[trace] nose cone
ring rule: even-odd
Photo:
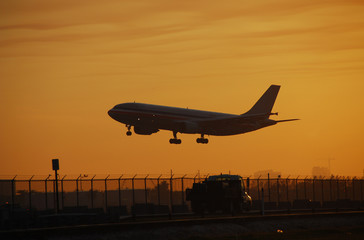
[[[108,114],[111,118],[115,119],[116,117],[116,113],[114,109],[110,109],[108,112]]]

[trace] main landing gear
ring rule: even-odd
[[[196,141],[198,143],[207,144],[208,143],[208,139],[204,138],[204,134],[201,134],[201,138],[197,138]]]
[[[126,133],[127,136],[131,136],[132,134],[133,133],[129,130],[131,129],[131,125],[127,125],[125,126],[129,129],[128,130]]]
[[[181,142],[181,139],[178,139],[177,136],[177,132],[173,132],[173,137],[175,138],[172,138],[169,140],[170,144],[181,144],[182,140]]]

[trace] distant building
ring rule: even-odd
[[[269,177],[272,178],[278,178],[278,176],[281,176],[281,172],[275,171],[271,169],[267,170],[264,170],[258,171],[254,173],[254,178],[258,178],[260,176],[262,178],[266,178],[268,177],[268,173],[269,173]]]
[[[313,167],[312,170],[312,177],[318,177],[316,178],[325,177],[330,177],[331,175],[329,168],[325,167]]]

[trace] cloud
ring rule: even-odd
[[[33,24],[26,24],[8,25],[0,26],[0,31],[3,30],[16,30],[20,29],[37,30],[50,30],[72,26],[75,24],[62,24],[64,25],[58,24],[48,24],[37,23]]]

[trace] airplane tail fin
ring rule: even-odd
[[[280,89],[280,86],[278,85],[271,85],[251,109],[247,112],[244,114],[268,114],[267,116],[269,117],[277,96]]]

